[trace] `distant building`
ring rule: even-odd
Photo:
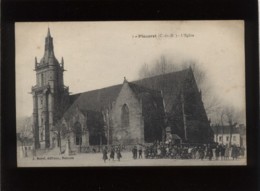
[[[201,97],[201,93],[198,88],[191,68],[180,71],[147,78],[141,80],[130,82],[124,79],[123,83],[109,87],[81,93],[73,95],[69,95],[69,89],[63,84],[64,61],[58,62],[54,54],[53,41],[49,29],[45,42],[45,50],[43,58],[39,62],[35,59],[35,68],[37,79],[36,85],[32,87],[32,91],[34,103],[33,113],[35,144],[35,148],[51,148],[59,146],[59,135],[63,139],[69,139],[72,148],[95,145],[118,144],[122,144],[126,145],[135,144],[151,143],[155,141],[165,141],[166,134],[165,128],[170,127],[171,134],[174,134],[177,139],[186,142],[205,143],[213,141],[213,132],[210,127],[210,123],[206,114]]]
[[[245,148],[246,146],[245,134],[242,132],[244,131],[245,133],[245,127],[243,128],[241,128],[242,126],[232,128],[232,129],[228,126],[222,126],[216,125],[211,127],[214,132],[214,142],[216,142],[220,144],[229,145],[229,144],[233,145],[242,146],[242,144]]]

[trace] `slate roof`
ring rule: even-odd
[[[222,126],[224,127],[220,126],[211,126],[211,127],[214,132],[214,134],[218,134],[216,133],[221,134],[222,134],[222,132],[225,134],[230,134],[230,127],[228,126]],[[235,126],[232,131],[233,134],[240,134],[239,128],[235,128]]]
[[[131,89],[132,89],[134,93],[140,97],[144,94],[146,94],[144,93],[150,94],[154,97],[158,97],[159,96],[160,98],[161,94],[160,91],[156,90],[149,89],[145,87],[132,83],[129,82],[128,84]]]
[[[163,90],[163,96],[166,103],[166,110],[170,111],[172,107],[176,100],[177,95],[180,91],[184,81],[189,73],[190,69],[186,69],[181,71],[169,73],[139,80],[131,82],[128,82],[130,87],[135,93],[135,94],[139,96],[144,96],[146,92],[151,95],[156,102],[162,102],[161,93],[160,91]],[[70,95],[71,105],[69,109],[74,108],[78,106],[80,110],[85,110],[100,111],[112,105],[112,104],[116,99],[123,85],[124,84],[116,85],[100,89],[85,92],[78,94]]]
[[[152,77],[143,79],[142,80],[134,81],[133,83],[152,89],[163,91],[163,98],[165,102],[165,108],[166,112],[170,112],[172,110],[172,106],[177,102],[177,99],[183,87],[185,80],[186,79],[192,75],[193,75],[190,69],[187,69],[179,71],[165,74]]]
[[[78,94],[73,95],[69,96],[71,97],[71,101],[73,102],[69,109],[74,108],[78,106],[80,110],[84,111],[88,110],[95,111],[100,111],[108,107],[111,107],[113,102],[115,101],[122,87],[122,84],[118,85],[117,85],[105,88],[94,90]]]

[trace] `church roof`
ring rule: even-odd
[[[170,112],[172,110],[172,106],[176,103],[179,95],[183,88],[185,89],[184,84],[185,80],[189,77],[189,78],[193,75],[191,69],[187,69],[179,71],[168,73],[156,76],[143,79],[132,82],[137,84],[148,88],[157,90],[162,91],[165,104],[165,108],[166,112]]]
[[[129,83],[128,82],[129,86],[136,95],[141,96],[143,94],[147,93],[153,95],[154,97],[161,96],[160,91],[156,90],[149,89],[145,87],[132,83]]]
[[[163,90],[163,97],[166,103],[165,105],[166,109],[170,110],[176,99],[176,96],[181,89],[184,80],[189,70],[190,69],[169,73],[131,82],[128,82],[129,86],[133,91],[139,98],[145,96],[145,93],[148,93],[153,99],[156,103],[162,102],[161,94],[160,91]],[[82,110],[86,110],[100,111],[107,108],[107,107],[111,107],[113,103],[116,99],[123,85],[124,84],[116,85],[100,89],[94,90],[73,95],[70,96],[71,104],[70,108],[77,106]]]
[[[85,110],[100,111],[106,108],[107,107],[111,107],[113,102],[115,101],[122,87],[122,84],[118,85],[117,85],[104,88],[90,91],[81,93],[79,94],[71,95],[71,101],[73,102],[70,108],[73,107],[78,106],[80,110]]]

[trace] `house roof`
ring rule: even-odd
[[[215,135],[216,134],[223,134],[221,133],[226,134],[230,134],[230,127],[228,126],[213,126],[211,127]],[[239,128],[234,127],[232,131],[233,134],[238,134],[240,133]]]
[[[163,92],[163,97],[166,104],[165,105],[167,111],[170,111],[175,101],[178,94],[181,90],[184,81],[189,74],[190,69],[186,69],[181,71],[169,73],[139,80],[131,82],[129,82],[129,85],[136,95],[140,96],[144,96],[148,92],[153,98],[157,102],[162,102],[161,93],[161,89]],[[115,101],[121,89],[123,84],[118,84],[120,85],[116,85],[100,89],[94,90],[73,95],[70,96],[70,100],[72,104],[69,109],[78,106],[80,110],[87,110],[100,111],[108,107],[111,107],[113,102]]]

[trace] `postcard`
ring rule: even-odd
[[[15,22],[16,86],[16,105],[17,167],[104,167],[127,166],[219,166],[246,165],[247,148],[246,141],[246,114],[244,30],[244,21],[240,20],[217,21],[130,21],[84,22]]]

